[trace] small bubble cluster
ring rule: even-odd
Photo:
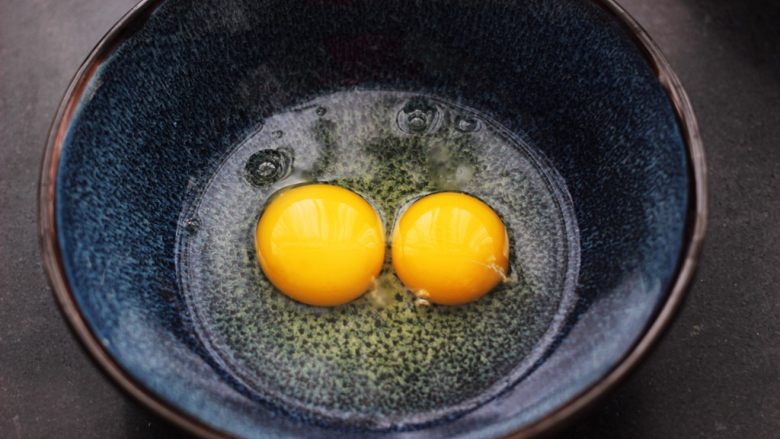
[[[244,171],[245,178],[250,184],[258,187],[267,186],[284,178],[289,175],[292,170],[293,162],[293,151],[289,148],[280,148],[276,149],[269,149],[258,151],[251,156],[246,163]]]

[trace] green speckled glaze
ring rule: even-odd
[[[494,397],[528,370],[558,332],[560,318],[571,305],[578,262],[578,237],[566,190],[532,150],[484,116],[428,95],[423,100],[434,108],[425,130],[415,133],[398,123],[398,115],[415,95],[401,92],[355,90],[334,93],[266,119],[264,126],[233,150],[209,179],[191,182],[190,202],[182,214],[177,243],[179,278],[201,339],[226,371],[256,396],[322,422],[373,428],[408,426],[462,413]],[[460,190],[483,199],[499,213],[507,226],[512,247],[510,280],[477,302],[459,307],[435,306],[419,307],[393,273],[389,252],[376,288],[357,300],[337,308],[317,308],[299,304],[272,288],[256,261],[254,234],[256,223],[268,198],[283,187],[313,181],[329,182],[354,190],[372,203],[382,215],[388,237],[400,209],[419,196],[441,190]],[[292,155],[290,174],[266,187],[247,177],[247,163],[254,153],[274,148]]]

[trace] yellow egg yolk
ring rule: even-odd
[[[309,184],[285,190],[270,200],[259,220],[256,230],[256,246],[259,262],[268,279],[282,292],[292,298],[303,303],[316,306],[334,306],[346,303],[358,297],[368,289],[382,268],[385,251],[385,239],[381,218],[367,201],[352,191],[336,186],[324,184]]]
[[[422,197],[411,205],[398,219],[392,237],[392,252],[393,266],[399,278],[417,297],[437,304],[454,305],[464,304],[478,299],[487,293],[506,277],[508,270],[509,243],[505,226],[495,211],[482,201],[472,196],[454,192],[443,192]]]

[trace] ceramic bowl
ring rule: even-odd
[[[705,174],[701,143],[689,102],[665,60],[640,27],[611,0],[447,1],[369,0],[223,1],[145,0],[123,18],[90,55],[69,88],[54,123],[43,162],[40,221],[45,266],[63,312],[90,353],[120,386],[160,415],[203,437],[462,438],[533,437],[560,425],[610,389],[638,363],[671,320],[691,278],[705,223]],[[504,218],[517,216],[524,226],[512,232],[518,287],[504,287],[470,306],[416,308],[412,295],[397,294],[377,309],[367,297],[336,309],[318,310],[254,287],[266,285],[251,244],[251,228],[267,195],[287,184],[326,177],[376,200],[389,227],[404,197],[438,188],[414,181],[436,145],[458,144],[468,160],[450,151],[439,165],[493,204]],[[425,120],[421,130],[410,124],[412,112]],[[492,155],[503,141],[508,159]],[[495,145],[483,150],[468,149],[474,142]],[[349,158],[356,150],[366,154],[368,162]]]

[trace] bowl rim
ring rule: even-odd
[[[685,228],[684,243],[674,277],[664,302],[658,306],[639,337],[624,355],[604,376],[539,419],[509,434],[506,438],[531,439],[561,428],[589,408],[628,376],[649,353],[672,322],[682,304],[695,273],[707,223],[707,174],[703,146],[698,124],[689,99],[668,61],[646,31],[616,0],[586,0],[602,8],[626,31],[643,54],[672,103],[686,148],[690,176],[688,211]],[[105,374],[124,391],[153,412],[186,431],[205,438],[227,438],[232,436],[207,424],[166,401],[129,374],[108,352],[91,329],[79,309],[65,274],[56,230],[55,203],[57,172],[64,138],[75,111],[90,81],[100,66],[120,43],[135,32],[164,0],[142,0],[117,21],[96,45],[74,75],[59,105],[48,135],[41,166],[38,199],[38,231],[43,263],[51,287],[60,309],[82,346]]]

